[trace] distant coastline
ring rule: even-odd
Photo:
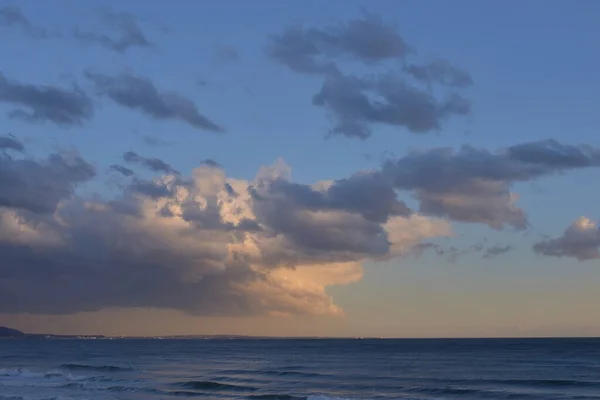
[[[358,337],[311,336],[262,336],[240,335],[228,335],[224,334],[216,335],[159,335],[155,336],[95,335],[65,335],[41,333],[28,333],[20,331],[16,329],[0,326],[0,340],[23,340],[27,339],[50,340],[408,340],[427,341],[432,340],[465,341],[480,340],[478,341],[547,340],[600,340],[600,336],[555,336],[521,337],[517,336],[495,337]]]
[[[108,340],[131,339],[178,340],[199,340],[222,339],[252,339],[256,340],[267,339],[334,339],[326,337],[281,337],[259,336],[231,335],[179,335],[157,336],[118,336],[96,335],[68,335],[46,334],[37,334],[27,333],[14,329],[6,327],[0,327],[0,339],[34,339],[57,340]],[[363,339],[361,338],[344,338],[347,339]]]

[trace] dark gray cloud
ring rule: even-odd
[[[126,177],[130,177],[136,174],[135,173],[133,170],[132,170],[128,168],[121,165],[112,165],[108,168],[111,170],[119,173]]]
[[[558,257],[572,257],[582,261],[600,259],[600,226],[595,222],[585,217],[580,217],[571,224],[560,237],[543,241],[535,244],[533,247],[534,252],[547,256]]]
[[[95,168],[77,155],[69,154],[50,154],[46,160],[38,161],[27,159],[15,159],[6,154],[0,153],[0,207],[8,207],[25,210],[35,213],[50,213],[54,212],[59,201],[67,198],[72,195],[76,186],[91,179],[95,176]]]
[[[129,13],[120,13],[106,10],[101,15],[102,19],[106,26],[115,33],[110,35],[104,33],[100,33],[81,31],[78,27],[73,30],[73,36],[77,39],[82,41],[99,45],[116,52],[123,53],[134,47],[145,48],[151,48],[155,46],[147,37],[141,28],[135,16]]]
[[[17,151],[22,152],[25,148],[22,142],[19,141],[11,136],[0,136],[0,150],[13,150]]]
[[[400,77],[390,76],[379,76],[375,78],[360,78],[337,75],[330,75],[325,79],[320,91],[313,97],[313,104],[323,107],[331,112],[337,122],[331,133],[364,139],[372,135],[372,127],[379,125],[385,125],[403,127],[414,133],[426,133],[440,129],[443,121],[453,115],[462,116],[468,114],[470,110],[470,102],[464,98],[456,94],[449,96],[445,99],[439,100],[430,93],[410,85]]]
[[[7,5],[9,6],[0,7],[0,26],[11,27],[18,27],[27,35],[34,38],[47,38],[57,35],[50,32],[45,28],[33,24],[24,14],[19,6],[13,5]]]
[[[317,28],[305,28],[298,26],[288,28],[281,34],[272,36],[267,50],[271,57],[295,71],[302,73],[310,73],[325,74],[337,72],[338,68],[333,60],[342,57],[347,57],[368,63],[374,63],[385,60],[403,58],[409,53],[410,49],[394,27],[385,23],[381,18],[370,14],[365,14],[360,18],[356,18],[338,26],[321,29]]]
[[[108,97],[116,103],[127,108],[136,109],[151,117],[158,119],[176,119],[184,122],[197,129],[219,132],[223,132],[223,128],[213,122],[199,112],[195,103],[188,98],[174,92],[160,92],[149,79],[144,78],[124,73],[114,77],[95,72],[87,71],[85,76],[93,82],[99,93]]]
[[[129,192],[141,194],[150,198],[155,199],[170,197],[174,195],[174,188],[166,184],[159,182],[150,181],[142,180],[136,180],[128,186],[127,191]]]
[[[145,167],[155,172],[163,172],[169,174],[178,174],[178,171],[170,165],[163,161],[157,158],[150,158],[144,157],[132,151],[127,151],[129,152],[124,153],[123,158],[124,161],[131,164],[137,164]]]
[[[546,140],[513,146],[495,153],[488,150],[475,148],[467,145],[456,151],[450,148],[439,148],[421,152],[412,152],[403,157],[387,161],[382,168],[382,172],[396,189],[412,191],[419,202],[421,212],[431,215],[447,217],[456,221],[484,223],[498,230],[507,225],[520,229],[526,228],[528,223],[524,212],[515,205],[516,196],[509,190],[514,182],[528,182],[540,177],[556,174],[575,169],[600,166],[600,149],[587,146],[565,145],[553,140]]]
[[[293,183],[284,177],[271,177],[250,188],[253,201],[253,209],[259,220],[271,232],[285,236],[290,248],[281,247],[271,254],[267,248],[264,255],[271,263],[279,263],[283,260],[292,265],[298,259],[320,260],[320,259],[349,261],[368,256],[374,257],[385,256],[390,250],[391,243],[383,226],[392,216],[407,216],[411,213],[406,205],[398,199],[392,187],[381,179],[381,175],[374,173],[358,173],[346,179],[337,180],[323,187],[314,187],[303,184]]]
[[[335,124],[329,133],[354,138],[364,139],[372,135],[372,129],[380,125],[403,128],[413,133],[422,134],[441,130],[443,122],[451,116],[464,116],[470,113],[470,101],[456,91],[472,84],[471,75],[443,59],[424,64],[408,63],[407,58],[415,53],[400,35],[395,27],[374,15],[365,13],[360,17],[334,27],[322,28],[304,28],[297,26],[286,29],[282,34],[272,36],[267,49],[269,54],[274,60],[299,73],[322,75],[324,80],[320,92],[313,97],[313,104],[325,108],[333,117]],[[345,61],[360,61],[366,68],[387,65],[388,70],[396,71],[395,75],[376,72],[360,77],[343,72]],[[448,89],[445,93],[432,89],[433,84]]]
[[[10,111],[9,116],[33,122],[52,122],[59,125],[80,125],[93,116],[93,106],[91,98],[81,89],[77,86],[67,89],[53,86],[25,84],[9,80],[0,71],[0,101],[20,107]]]
[[[403,202],[399,200],[393,188],[383,179],[382,175],[375,173],[359,173],[348,178],[335,181],[327,190],[318,190],[308,185],[293,183],[286,180],[275,180],[270,183],[268,193],[277,197],[278,200],[285,200],[294,206],[313,211],[320,210],[337,210],[360,213],[366,219],[378,222],[386,222],[390,216],[410,216],[410,210]]]

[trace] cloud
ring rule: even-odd
[[[52,122],[58,125],[80,125],[93,116],[93,104],[89,96],[75,84],[70,90],[53,86],[41,86],[30,84],[24,84],[7,79],[0,71],[0,102],[12,104],[20,107],[9,112],[9,116],[33,122]]]
[[[36,195],[26,197],[40,201],[54,200],[37,209],[37,215],[18,201],[0,203],[0,248],[3,258],[0,268],[0,313],[64,314],[114,308],[153,308],[174,309],[197,315],[344,315],[325,290],[327,286],[348,284],[361,280],[363,261],[399,256],[423,240],[450,234],[451,228],[446,221],[406,213],[400,203],[356,193],[366,190],[386,194],[368,173],[351,176],[346,180],[318,182],[310,186],[289,181],[289,167],[282,162],[261,169],[252,181],[228,178],[223,169],[203,164],[185,178],[170,174],[148,181],[134,179],[115,199],[83,198],[73,194],[78,183],[92,176],[84,161],[72,165],[49,156],[52,161],[14,160],[4,156],[3,161],[10,163],[12,189],[0,184],[1,200],[8,194],[22,198],[24,192]],[[46,186],[49,182],[62,187],[54,196],[47,196]],[[159,196],[140,189],[143,185],[162,191]],[[21,181],[27,181],[27,185],[16,185]]]
[[[344,285],[361,280],[364,261],[382,261],[430,250],[452,261],[466,254],[478,254],[487,259],[507,252],[509,246],[476,244],[466,248],[442,247],[431,240],[455,235],[447,219],[486,224],[499,229],[506,224],[521,227],[527,222],[524,213],[506,199],[510,185],[573,169],[600,165],[599,150],[588,146],[570,146],[551,141],[526,143],[492,152],[471,147],[413,152],[384,164],[380,170],[359,171],[343,179],[323,180],[310,184],[291,181],[291,169],[282,160],[260,169],[251,181],[227,177],[225,169],[203,164],[186,176],[169,172],[149,180],[133,177],[116,196],[105,199],[78,195],[77,187],[95,177],[93,166],[75,155],[52,154],[43,160],[10,157],[7,152],[2,154],[0,169],[0,273],[0,313],[66,314],[116,308],[154,308],[173,309],[196,315],[344,315],[326,290],[331,285]],[[578,223],[576,232],[537,245],[537,251],[552,255],[578,255],[585,258],[597,258],[597,225]],[[398,196],[410,193],[419,201],[419,212],[411,211]],[[149,159],[132,152],[124,158],[144,166]],[[433,197],[439,201],[434,208],[429,203]]]
[[[435,98],[432,94],[408,84],[400,77],[390,75],[373,78],[359,78],[340,75],[331,75],[325,79],[320,91],[313,97],[313,104],[324,107],[331,112],[337,122],[330,133],[365,139],[372,135],[371,125],[382,124],[406,128],[413,133],[427,133],[441,128],[442,121],[453,115],[459,116],[468,114],[470,110],[470,104],[468,100],[455,94],[442,100]]]
[[[449,61],[440,59],[423,65],[419,65],[411,64],[406,67],[406,72],[413,76],[416,79],[430,85],[437,83],[448,86],[459,87],[464,87],[472,85],[473,81],[470,75],[465,71],[459,69],[452,65]]]
[[[578,146],[562,144],[553,140],[546,140],[515,145],[495,152],[466,145],[456,151],[451,148],[438,148],[425,151],[414,151],[402,157],[385,161],[381,172],[391,183],[394,188],[412,192],[419,203],[419,212],[428,215],[449,218],[456,221],[472,223],[483,223],[495,229],[501,229],[508,225],[521,230],[529,225],[524,211],[516,206],[517,195],[511,191],[511,185],[517,182],[528,182],[544,176],[556,174],[575,169],[600,166],[600,149],[582,145]]]
[[[483,257],[486,258],[493,258],[503,254],[505,254],[515,249],[512,245],[494,245],[494,246],[487,248],[484,253]]]
[[[585,217],[581,217],[571,223],[571,224],[560,237],[536,243],[533,247],[534,252],[547,256],[558,257],[572,257],[582,261],[596,259],[600,259],[600,226],[595,222]]]
[[[11,136],[0,136],[0,150],[12,150],[21,152],[24,150],[24,146],[22,142],[19,141]]]
[[[400,59],[406,56],[410,50],[404,40],[393,27],[387,24],[380,18],[371,14],[363,14],[361,18],[352,19],[347,23],[321,29],[317,28],[305,28],[298,26],[288,28],[281,34],[272,36],[267,51],[271,57],[297,72],[315,74],[326,74],[338,72],[334,59],[345,56],[367,63],[374,63],[385,60],[394,59]]]
[[[208,158],[210,159],[205,159],[203,162],[203,164],[216,168],[222,168],[222,165],[216,161],[212,159]]]
[[[116,33],[116,37],[111,36],[103,33],[99,33],[80,31],[79,28],[75,28],[72,35],[78,40],[99,45],[116,52],[123,53],[134,47],[145,48],[151,48],[155,46],[147,37],[140,27],[136,18],[131,13],[121,13],[105,10],[101,16],[104,23]]]
[[[19,6],[9,5],[8,6],[0,7],[0,26],[13,27],[19,27],[27,35],[34,38],[48,38],[56,35],[51,33],[45,28],[33,24],[23,13]]]
[[[425,251],[432,251],[438,256],[445,258],[449,262],[455,263],[461,258],[468,255],[481,254],[481,257],[487,259],[491,259],[513,250],[513,246],[509,245],[502,246],[498,244],[487,247],[481,242],[465,247],[457,247],[455,246],[445,247],[436,243],[428,242],[418,244],[411,249],[411,254],[419,258]]]
[[[54,212],[59,202],[70,197],[74,192],[75,186],[92,179],[96,174],[94,167],[76,154],[62,153],[52,153],[44,160],[39,161],[25,158],[13,158],[7,154],[0,152],[0,207],[8,207],[18,210],[22,210],[41,214]]]
[[[353,19],[337,26],[322,28],[289,27],[281,34],[271,36],[267,51],[271,58],[295,72],[323,77],[322,89],[313,96],[313,104],[325,108],[333,117],[335,124],[329,133],[354,138],[365,139],[372,135],[374,127],[381,125],[405,129],[412,133],[421,134],[439,131],[450,116],[464,116],[470,113],[470,101],[457,92],[473,83],[470,74],[441,59],[423,64],[408,63],[407,59],[416,53],[399,34],[396,28],[373,14],[364,13],[361,17]],[[374,72],[360,76],[344,72],[344,65],[353,61]],[[440,90],[431,90],[434,85],[448,89],[445,93]],[[395,73],[382,73],[377,67],[383,67]]]
[[[93,83],[100,94],[108,97],[116,103],[124,107],[138,110],[149,116],[159,120],[170,119],[176,119],[184,122],[197,129],[219,132],[223,132],[223,128],[213,122],[199,112],[195,103],[188,98],[174,92],[160,92],[149,79],[144,78],[125,73],[113,77],[99,73],[87,71],[85,75]]]
[[[124,161],[131,164],[138,164],[143,166],[155,172],[162,172],[168,174],[179,174],[172,166],[157,158],[147,158],[140,155],[131,151],[127,151],[129,152],[124,153],[123,158]]]
[[[108,168],[111,170],[119,173],[126,177],[130,177],[136,174],[135,173],[133,170],[132,170],[126,167],[119,165],[112,165]]]

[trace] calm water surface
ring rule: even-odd
[[[325,400],[334,398],[357,399],[577,399],[600,399],[600,339],[492,340],[224,340],[106,340],[90,341],[0,340],[0,400],[65,400],[254,399],[259,400],[294,399]]]

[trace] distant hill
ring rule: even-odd
[[[26,335],[25,333],[18,330],[5,327],[0,327],[0,338],[12,338],[25,337]]]

